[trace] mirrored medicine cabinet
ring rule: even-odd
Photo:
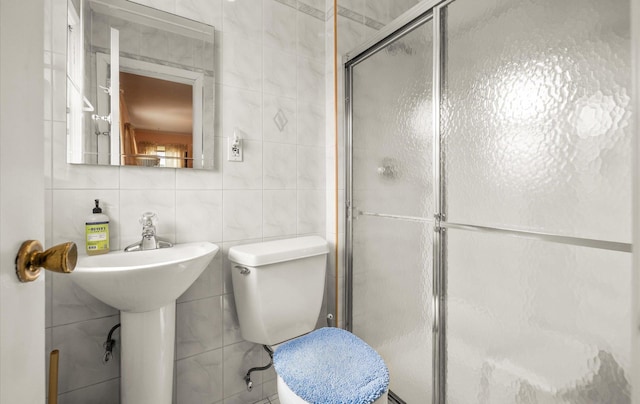
[[[67,162],[75,164],[110,165],[212,169],[214,152],[214,27],[124,0],[68,0],[67,94]]]

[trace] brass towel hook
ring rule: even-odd
[[[69,242],[54,246],[43,252],[43,248],[40,242],[33,240],[26,240],[21,246],[16,258],[16,274],[21,282],[30,282],[37,279],[42,268],[55,272],[62,273],[69,273],[73,271],[77,262],[77,248],[75,243]]]

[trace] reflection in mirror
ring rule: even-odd
[[[68,162],[84,164],[124,165],[201,168],[209,169],[213,168],[214,112],[214,27],[206,25],[123,0],[69,0],[68,9],[67,142]]]

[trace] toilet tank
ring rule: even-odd
[[[324,293],[326,266],[326,258],[329,251],[325,240],[317,236],[303,237],[237,246],[230,248],[228,255],[231,265],[234,298],[242,336],[245,340],[264,345],[273,345],[309,332],[315,328],[320,311]]]

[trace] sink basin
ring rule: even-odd
[[[177,244],[170,248],[131,252],[118,251],[96,256],[80,256],[75,269],[71,274],[71,279],[96,298],[122,311],[131,312],[144,312],[160,308],[176,300],[200,275],[219,250],[217,245],[207,242]]]
[[[209,242],[195,242],[174,245],[170,248],[131,252],[118,251],[102,255],[79,257],[75,270],[69,275],[73,281],[100,300],[120,310],[121,332],[121,404],[172,404],[172,398],[175,334],[176,299],[196,280],[218,252],[219,247]]]
[[[143,312],[157,309],[175,300],[196,280],[219,250],[217,245],[207,242],[177,244],[170,248],[131,252],[118,251],[96,256],[79,256],[76,268],[71,274],[71,279],[88,292],[100,300],[122,311],[133,312]]]

